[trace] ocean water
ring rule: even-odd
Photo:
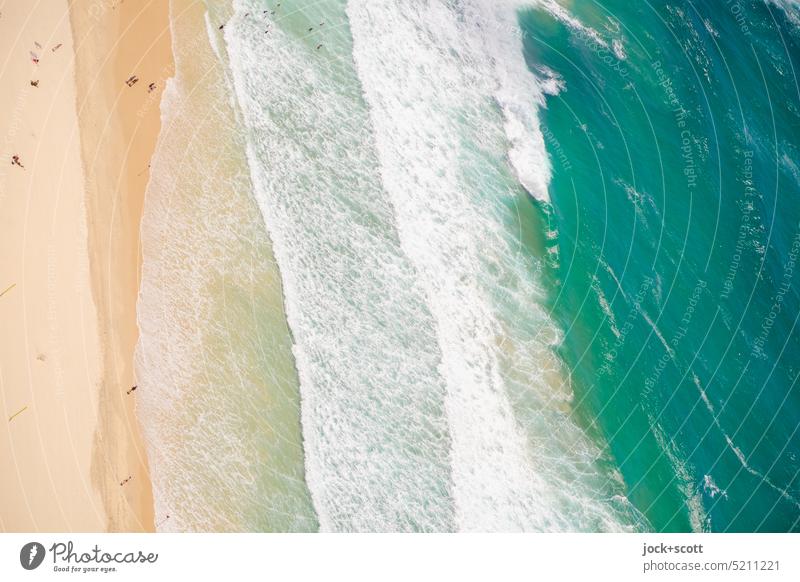
[[[143,270],[138,315],[141,332],[136,355],[138,412],[146,439],[154,492],[156,525],[160,531],[273,531],[312,530],[319,527],[305,482],[299,416],[299,391],[290,333],[284,316],[280,274],[252,192],[252,182],[225,75],[208,40],[204,10],[190,2],[174,2],[171,7],[176,76],[168,81],[161,103],[162,130],[152,163],[142,227]]]
[[[142,234],[144,263],[137,362],[141,416],[149,449],[159,529],[167,531],[785,531],[799,528],[797,346],[798,296],[792,284],[800,237],[797,79],[800,10],[793,3],[735,2],[656,3],[453,0],[368,0],[187,2],[172,0],[171,13],[176,69],[161,104],[163,128],[152,169]]]
[[[787,2],[573,3],[566,14],[550,5],[520,13],[527,62],[557,70],[562,89],[540,114],[553,164],[550,193],[560,252],[549,273],[553,291],[548,305],[565,334],[558,353],[568,362],[576,389],[575,409],[587,423],[600,429],[624,478],[630,499],[657,531],[794,531],[800,527],[800,492],[797,433],[800,401],[797,385],[798,301],[794,264],[800,243],[798,161],[800,32],[797,27],[798,6]]]

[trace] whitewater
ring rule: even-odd
[[[366,0],[271,3],[237,0],[229,7],[207,6],[202,23],[208,65],[218,77],[218,93],[202,115],[225,119],[218,156],[237,161],[230,180],[207,194],[247,198],[261,221],[238,237],[217,235],[228,256],[218,267],[233,277],[239,268],[249,273],[242,285],[249,294],[269,279],[272,291],[280,291],[282,313],[257,314],[286,322],[267,331],[292,349],[270,357],[294,369],[261,385],[252,381],[235,402],[220,404],[211,391],[192,403],[196,417],[205,406],[248,407],[286,437],[266,455],[256,453],[258,430],[232,432],[221,456],[205,458],[207,477],[233,490],[244,475],[258,501],[239,499],[225,528],[351,531],[631,531],[649,527],[627,499],[624,485],[601,437],[583,429],[573,416],[570,377],[555,351],[563,333],[547,313],[542,273],[547,244],[530,231],[546,229],[534,217],[534,204],[549,209],[548,186],[551,169],[537,115],[546,98],[562,89],[557,75],[544,67],[535,70],[525,61],[517,18],[520,2]],[[177,317],[161,330],[147,321],[170,308],[159,287],[169,267],[161,257],[144,274],[138,373],[177,408],[176,395],[197,379],[185,364],[207,339],[176,329],[186,324]],[[199,508],[214,488],[187,482],[186,469],[163,452],[154,463],[155,502],[163,511],[191,500],[197,515],[161,529],[204,529],[211,517]],[[178,105],[190,89],[172,82],[162,114],[166,126],[192,125]],[[249,321],[226,320],[226,351],[237,352],[240,341],[255,342],[244,330]],[[168,163],[156,164],[148,196],[174,186]],[[182,437],[164,421],[145,430],[149,442]],[[150,215],[151,241],[183,238]],[[165,352],[168,337],[185,339],[179,369]],[[156,418],[165,418],[167,406],[154,397],[148,405]],[[172,279],[171,290],[184,285],[187,298],[200,292],[196,285]],[[273,367],[255,350],[241,356],[259,361],[254,370]],[[264,466],[281,463],[266,485],[259,485]],[[182,155],[178,138],[170,151],[163,142],[157,156]],[[266,391],[269,406],[252,400],[252,390]],[[201,306],[213,314],[214,293],[209,291]],[[250,251],[240,256],[229,250],[246,240]],[[185,280],[204,276],[196,264]],[[235,222],[218,228],[239,230]]]

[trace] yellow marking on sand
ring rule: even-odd
[[[9,418],[8,422],[10,423],[13,419],[23,412],[29,407],[27,406],[25,406]]]
[[[16,285],[16,283],[14,283],[1,292],[0,293],[0,297],[4,296],[7,293],[13,289]]]

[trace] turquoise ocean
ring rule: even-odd
[[[162,127],[145,204],[137,366],[140,417],[148,447],[158,528],[164,531],[800,531],[800,339],[796,263],[800,249],[800,4],[787,0],[602,1],[586,0],[237,0],[171,1],[171,26],[176,68],[161,102]]]

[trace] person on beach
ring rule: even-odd
[[[16,165],[24,169],[24,167],[22,164],[18,155],[13,155],[12,158],[12,165]]]
[[[129,395],[137,389],[138,385],[134,385],[133,387],[125,393]]]

